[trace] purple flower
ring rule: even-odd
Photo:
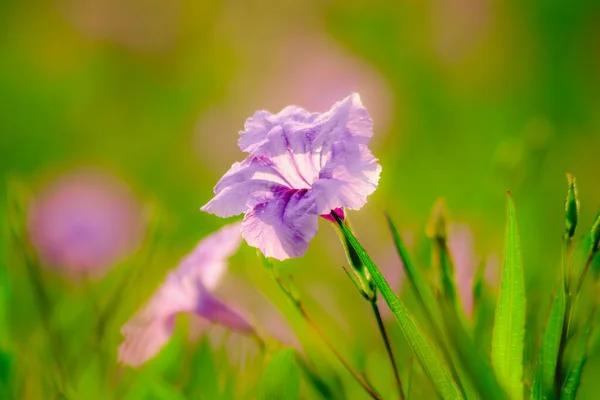
[[[237,250],[241,241],[240,224],[236,223],[225,227],[201,241],[188,256],[184,258],[176,269],[169,273],[166,280],[158,289],[149,301],[121,330],[125,338],[118,350],[120,362],[136,367],[156,355],[169,340],[173,332],[175,316],[180,313],[192,313],[214,323],[218,323],[238,332],[248,334],[253,332],[253,328],[244,317],[211,294],[215,288],[226,269],[226,259]]]
[[[278,114],[260,111],[246,121],[245,130],[241,132],[238,144],[241,149],[250,154],[240,163],[235,163],[214,187],[215,197],[201,209],[224,218],[245,213],[242,225],[242,235],[249,244],[260,249],[264,255],[281,260],[301,256],[307,249],[310,241],[317,232],[318,216],[329,214],[331,210],[344,208],[359,210],[377,187],[381,168],[367,146],[372,136],[372,121],[366,109],[362,106],[358,94],[352,94],[336,104],[326,113],[312,113],[295,106],[286,107]]]
[[[107,174],[89,171],[76,171],[65,175],[53,182],[36,197],[29,210],[28,221],[28,229],[30,239],[44,265],[71,272],[91,272],[98,273],[115,264],[135,249],[143,233],[144,223],[140,206],[126,185]]]

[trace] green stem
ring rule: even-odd
[[[596,251],[593,250],[589,252],[584,268],[578,282],[576,293],[577,294],[579,293],[583,285],[586,276],[590,268],[595,255],[596,255]]]
[[[569,332],[572,312],[572,298],[570,277],[571,273],[570,258],[569,256],[572,242],[570,237],[565,236],[563,240],[562,253],[562,268],[564,276],[563,278],[565,294],[565,310],[558,354],[556,368],[556,384],[555,391],[558,398],[560,395],[561,387],[564,379],[563,368],[565,349]]]
[[[341,363],[342,363],[347,370],[355,379],[368,393],[374,400],[381,400],[381,398],[377,391],[364,379],[362,375],[357,372],[343,356],[325,334],[320,327],[308,313],[302,303],[287,287],[283,282],[275,267],[273,269],[274,277],[277,283],[282,290],[299,312],[303,318],[313,329]]]
[[[377,291],[369,274],[356,251],[338,226],[334,223],[334,227],[339,236],[346,253],[349,262],[354,271],[354,276],[346,269],[347,274],[361,293],[371,306],[374,315],[392,367],[401,400],[405,398],[400,377],[387,332],[382,319],[377,303]],[[345,220],[345,225],[351,232],[351,228],[348,220]]]
[[[389,359],[395,376],[396,383],[401,399],[404,400],[405,397],[401,380],[399,374],[398,368],[396,363],[387,331],[384,324],[376,300],[370,303],[376,319],[381,336],[384,342]]]

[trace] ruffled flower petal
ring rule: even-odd
[[[212,290],[216,287],[227,267],[226,259],[235,253],[238,249],[241,243],[241,223],[234,223],[224,227],[218,231],[205,238],[196,246],[192,252],[181,261],[177,269],[169,279],[177,280],[181,281],[187,279],[199,280],[207,289]]]
[[[123,326],[121,332],[124,337],[124,341],[118,348],[118,361],[136,368],[156,355],[171,338],[173,331],[175,317],[181,312],[193,312],[197,305],[199,297],[195,290],[194,283],[188,280],[183,281],[172,271],[166,281],[162,284],[149,301],[132,319]]]
[[[266,203],[260,204],[246,214],[242,224],[242,236],[251,246],[259,248],[265,256],[282,260],[300,256],[307,250],[310,240],[315,236],[318,226],[318,217],[314,211],[314,200],[309,190],[281,190],[275,197]]]
[[[200,209],[200,210],[226,218],[243,213],[252,208],[257,204],[264,203],[273,197],[273,193],[289,184],[274,167],[271,160],[258,157],[249,157],[241,163],[235,163],[231,168],[215,186],[215,197]]]
[[[366,203],[367,197],[377,188],[381,167],[367,146],[372,136],[372,120],[357,94],[353,93],[322,114],[309,112],[296,106],[286,107],[277,115],[261,110],[247,120],[238,142],[241,149],[250,155],[241,163],[235,164],[215,186],[215,197],[201,209],[224,218],[246,212],[241,233],[249,244],[260,249],[264,254],[281,260],[302,255],[306,250],[317,229],[317,216],[340,208],[359,209]]]
[[[320,172],[319,179],[313,184],[312,189],[316,204],[316,209],[319,214],[325,214],[336,208],[341,207],[358,210],[367,203],[367,197],[375,191],[378,184],[381,167],[366,146],[343,143],[337,143],[333,146],[331,159]]]
[[[170,318],[148,321],[146,323],[140,322],[131,322],[124,327],[121,331],[125,338],[124,342],[118,347],[118,362],[137,368],[156,355],[168,342],[172,336],[174,327],[174,318]]]
[[[279,113],[275,115],[263,110],[255,113],[253,117],[249,118],[244,125],[245,130],[240,132],[240,137],[238,141],[238,145],[242,151],[252,154],[257,154],[264,153],[269,144],[267,138],[267,136],[274,127],[288,121],[292,121],[296,123],[310,123],[320,115],[316,113],[311,113],[297,106],[288,106]]]
[[[337,103],[328,111],[322,114],[319,119],[315,121],[315,136],[312,141],[312,147],[313,153],[319,155],[319,166],[323,167],[330,157],[333,145],[339,142],[359,144],[368,144],[373,134],[372,128],[373,124],[368,112],[361,103],[359,95],[354,93]]]

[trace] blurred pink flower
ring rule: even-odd
[[[266,107],[275,107],[282,104],[294,103],[303,105],[308,109],[319,111],[325,110],[334,102],[351,92],[361,93],[361,98],[370,111],[375,122],[375,129],[378,134],[376,139],[381,139],[390,127],[393,117],[393,96],[388,83],[378,70],[363,59],[345,50],[343,46],[330,39],[327,35],[318,33],[292,36],[282,41],[273,55],[272,68],[263,89],[259,94]]]
[[[98,172],[84,171],[76,171],[65,175],[53,182],[36,196],[29,210],[28,221],[28,228],[30,239],[44,265],[70,272],[80,273],[89,272],[98,273],[115,264],[133,251],[138,244],[143,233],[144,223],[140,206],[127,186],[110,175]]]
[[[389,131],[395,117],[393,93],[383,74],[363,59],[348,51],[322,31],[309,28],[300,35],[287,33],[266,42],[261,42],[260,51],[250,42],[245,48],[252,49],[250,58],[246,59],[238,75],[232,80],[224,103],[218,104],[207,110],[199,119],[193,146],[198,152],[202,161],[207,168],[219,169],[230,166],[224,160],[231,159],[239,154],[236,148],[222,144],[234,140],[238,127],[235,121],[245,116],[254,109],[254,104],[260,104],[266,109],[280,109],[287,104],[298,104],[311,111],[325,112],[335,102],[349,93],[356,92],[361,94],[361,99],[375,122],[374,129],[377,133],[372,142],[378,145]],[[239,40],[248,40],[246,35]],[[269,57],[262,56],[265,52]]]
[[[67,21],[86,34],[96,38],[106,39],[126,46],[135,50],[159,53],[170,50],[176,42],[181,29],[182,3],[177,0],[153,0],[147,4],[143,1],[97,0],[56,0],[60,10]]]
[[[166,280],[158,289],[148,302],[122,329],[125,341],[118,347],[119,361],[125,364],[137,367],[156,355],[169,340],[173,333],[175,316],[180,313],[192,313],[214,323],[220,324],[241,333],[248,334],[255,332],[249,322],[238,312],[212,295],[212,293],[226,270],[226,259],[237,251],[241,241],[240,224],[236,223],[227,226],[199,242],[190,254],[182,260],[176,269],[169,273]]]
[[[288,106],[275,115],[265,111],[259,111],[246,121],[245,130],[240,133],[238,146],[249,154],[243,162],[234,164],[215,186],[213,199],[203,206],[202,210],[225,218],[243,213],[242,236],[252,246],[260,249],[265,256],[281,260],[302,256],[317,232],[319,215],[329,214],[331,210],[343,207],[358,210],[366,204],[367,198],[377,188],[381,167],[367,146],[373,134],[371,118],[362,104],[358,95],[354,93],[333,105],[326,113],[313,113],[296,106]]]

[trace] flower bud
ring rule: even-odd
[[[565,203],[565,233],[566,237],[571,238],[574,236],[579,217],[580,211],[580,205],[578,196],[578,192],[576,184],[576,180],[574,176],[567,172],[568,190],[567,197]]]

